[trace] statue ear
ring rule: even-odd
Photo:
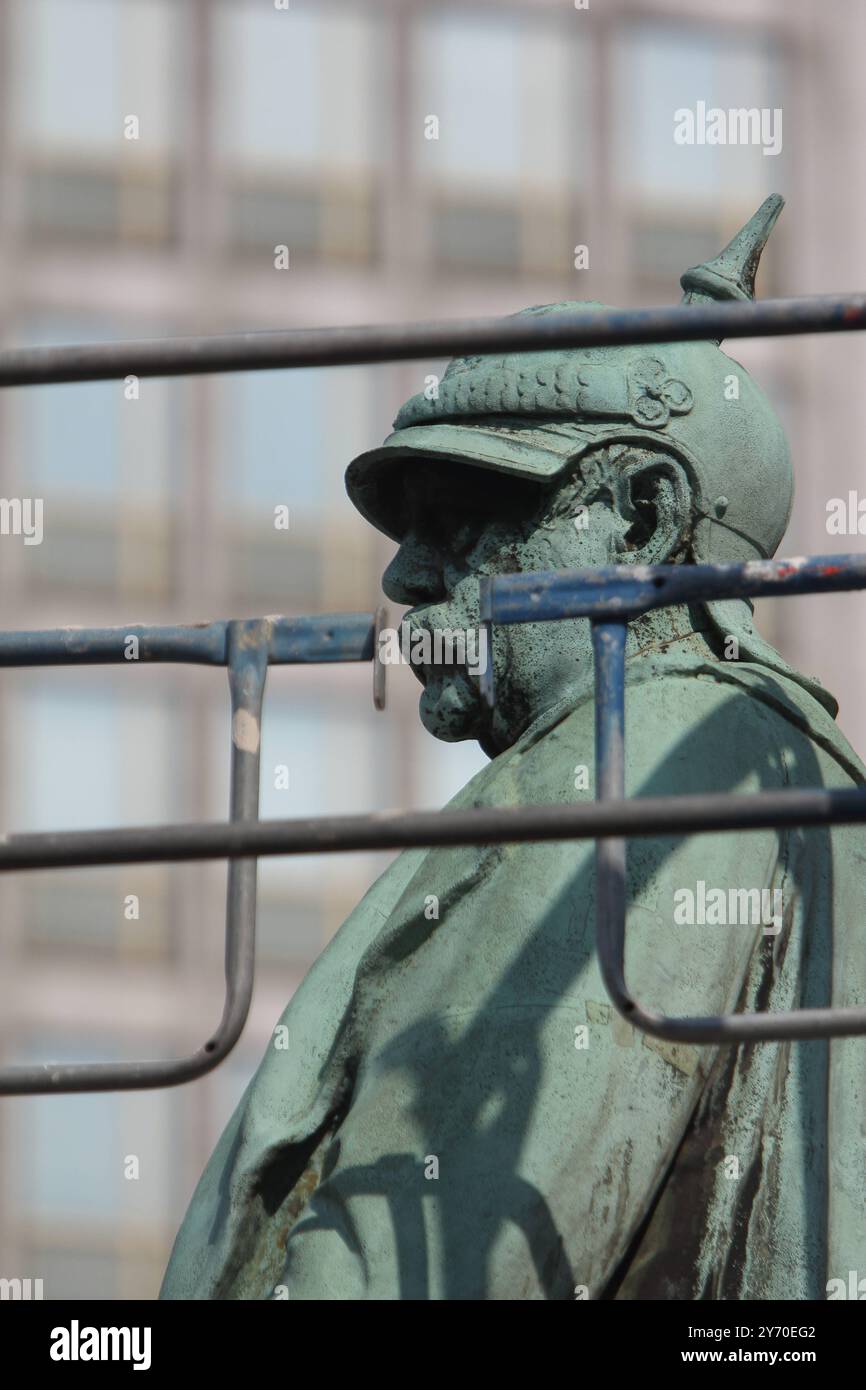
[[[692,527],[692,491],[688,475],[678,460],[669,455],[632,453],[624,458],[618,471],[615,505],[622,522],[622,530],[613,543],[614,561],[640,564],[657,564],[672,560],[687,549]]]

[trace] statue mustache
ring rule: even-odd
[[[488,648],[488,634],[484,628],[478,625],[461,628],[416,622],[407,616],[401,622],[399,631],[392,629],[383,629],[379,636],[381,660],[386,663],[410,664],[413,668],[434,669],[465,669],[467,673],[476,676],[484,674],[487,668]]]

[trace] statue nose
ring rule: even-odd
[[[444,596],[441,559],[436,549],[411,532],[402,542],[399,549],[383,574],[382,587],[386,596],[394,602],[410,604],[435,600]]]

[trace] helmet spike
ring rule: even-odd
[[[710,261],[689,269],[682,276],[680,282],[684,291],[683,303],[707,303],[723,300],[754,300],[755,277],[764,247],[784,204],[784,197],[773,193],[766,200],[717,257]]]

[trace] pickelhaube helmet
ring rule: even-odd
[[[718,563],[772,557],[785,533],[793,500],[793,477],[784,430],[766,397],[742,366],[722,352],[716,340],[606,347],[559,349],[453,359],[434,393],[413,396],[398,412],[393,431],[381,446],[360,455],[348,467],[345,480],[349,496],[362,515],[392,539],[401,540],[401,491],[411,484],[413,462],[448,459],[546,484],[571,471],[583,453],[617,443],[662,450],[678,457],[691,482],[694,513],[692,552],[695,560]],[[684,303],[754,299],[755,276],[763,249],[785,200],[773,194],[715,259],[686,271],[681,278]],[[705,604],[712,621],[723,636],[736,635],[743,658],[761,662],[794,677],[835,713],[835,703],[818,684],[792,671],[752,628],[750,604],[733,600]],[[587,300],[540,306],[521,311],[521,315],[545,315],[606,307]]]

